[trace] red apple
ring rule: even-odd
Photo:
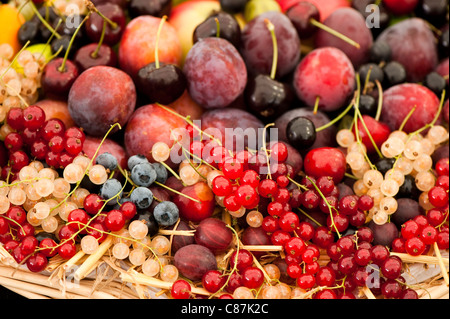
[[[195,0],[193,1],[189,1],[183,2],[173,7],[168,20],[175,29],[181,44],[182,52],[182,62],[184,60],[191,47],[193,46],[193,33],[196,27],[201,23],[215,11],[220,11],[220,3],[216,0]]]
[[[146,15],[144,16],[139,16],[129,22],[123,34],[119,47],[119,64],[121,69],[128,73],[131,77],[135,77],[140,69],[146,65],[155,61],[155,53],[156,35],[161,22],[161,18]],[[175,29],[167,20],[163,25],[158,44],[159,61],[170,64],[180,65],[181,61],[182,53],[180,41]]]
[[[203,182],[196,183],[197,184],[183,188],[181,191],[181,193],[201,202],[194,201],[182,195],[176,194],[172,199],[179,209],[180,217],[188,221],[199,222],[207,218],[212,216],[215,206],[215,197],[212,191],[207,184]]]

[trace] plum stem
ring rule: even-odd
[[[106,20],[104,20],[103,23],[102,33],[95,51],[91,54],[91,57],[95,59],[98,57],[98,54],[103,43],[106,31]]]
[[[158,30],[157,29],[155,48],[155,65],[158,70],[160,68],[159,57],[159,41],[162,30],[162,28],[164,24],[167,19],[167,17],[165,14],[161,19],[161,21]]]
[[[267,19],[264,20],[264,21],[271,35],[273,44],[273,59],[271,72],[270,76],[272,80],[275,79],[276,75],[277,66],[278,60],[278,46],[275,31],[275,26]]]
[[[46,28],[58,39],[62,38],[60,37],[62,36],[58,33],[56,31],[52,26],[50,26],[48,22],[42,16],[37,9],[33,1],[29,1],[29,3],[34,13]]]
[[[358,49],[360,49],[360,44],[346,36],[339,32],[321,23],[315,19],[311,17],[310,22],[313,26],[314,26],[319,28],[335,36],[353,46],[357,48]]]
[[[63,72],[65,72],[65,65],[67,60],[74,41],[81,27],[84,23],[84,22],[88,20],[90,16],[90,13],[88,13],[76,29],[70,41],[66,51],[65,54],[63,61],[61,65],[58,69],[58,71]]]

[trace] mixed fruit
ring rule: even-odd
[[[416,299],[420,295],[404,280],[405,259],[449,249],[449,137],[448,66],[449,52],[448,1],[414,0],[194,0],[190,1],[150,0],[20,0],[0,5],[0,249],[10,254],[13,261],[33,272],[45,272],[50,261],[70,262],[74,256],[106,254],[146,276],[167,284],[165,290],[170,298],[273,299],[298,298],[331,299],[366,298],[368,293],[379,298]]]

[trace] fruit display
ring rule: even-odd
[[[85,0],[16,0],[0,6],[0,285],[28,298],[178,299],[448,299],[449,200],[448,1],[300,0]]]

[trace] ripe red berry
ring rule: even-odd
[[[430,225],[425,227],[421,230],[421,231],[419,235],[420,239],[427,245],[431,245],[435,243],[438,235],[438,232],[436,228]]]
[[[80,209],[75,209],[70,212],[68,216],[68,222],[67,224],[72,230],[77,231],[81,229],[87,224],[89,220],[89,216],[84,210]]]
[[[175,299],[189,299],[191,291],[191,287],[189,283],[186,281],[181,279],[176,281],[172,284],[171,291],[171,296]]]
[[[202,280],[202,284],[203,286],[208,292],[213,293],[217,292],[220,289],[224,286],[226,282],[226,278],[220,271],[214,270],[209,270],[203,275]]]
[[[244,172],[244,166],[240,161],[236,159],[230,158],[231,159],[226,159],[222,166],[222,170],[224,174],[224,176],[232,180],[235,180],[241,178]]]
[[[45,113],[41,107],[35,105],[31,105],[24,109],[23,112],[23,119],[24,127],[25,127],[31,130],[36,130],[38,129],[44,124],[45,120]]]
[[[103,205],[104,201],[99,195],[92,193],[86,196],[84,200],[84,208],[87,213],[91,215],[93,215],[97,214]]]
[[[280,229],[289,232],[293,232],[298,228],[300,221],[298,215],[292,212],[288,212],[283,214],[279,217],[279,225]]]
[[[40,252],[46,256],[47,257],[52,257],[56,255],[57,253],[57,249],[54,247],[57,247],[57,244],[53,239],[49,238],[43,238],[39,244]]]
[[[241,272],[248,267],[252,266],[253,262],[253,255],[247,250],[243,249],[239,249],[239,252],[236,251],[231,255],[230,260],[230,267],[233,268],[236,266],[237,270]]]
[[[14,152],[20,150],[24,144],[23,138],[22,137],[19,133],[13,132],[11,132],[6,136],[4,140],[4,144],[6,147],[10,152]]]
[[[215,177],[212,182],[212,190],[215,195],[221,197],[226,196],[231,194],[233,188],[231,182],[227,177],[219,175],[220,176]]]
[[[412,256],[418,256],[422,254],[425,251],[426,247],[425,243],[418,237],[414,237],[407,239],[405,245],[405,249],[408,254]]]
[[[264,280],[264,274],[259,268],[251,266],[243,270],[241,274],[242,276],[241,281],[242,279],[242,285],[250,289],[256,289],[260,287],[263,284]]]
[[[126,202],[121,205],[119,210],[121,211],[125,218],[125,219],[129,220],[133,218],[136,214],[137,212],[137,208],[135,204],[131,202]]]
[[[126,220],[122,212],[118,210],[112,210],[107,213],[104,223],[107,228],[112,231],[118,231],[122,229],[125,226]]]
[[[443,188],[438,186],[434,186],[436,187],[431,188],[428,193],[428,197],[431,205],[432,205],[437,208],[441,208],[446,206],[447,205],[448,205],[449,200],[449,196],[447,191]]]
[[[261,197],[270,198],[274,197],[278,190],[278,186],[274,180],[269,179],[265,179],[259,182],[258,190]]]
[[[316,279],[315,278],[312,274],[306,273],[299,275],[296,280],[297,286],[302,289],[309,289],[314,287],[316,283]]]
[[[17,131],[22,131],[24,128],[24,121],[23,112],[22,108],[18,107],[14,107],[9,110],[7,115],[6,122],[12,128]]]
[[[401,234],[403,238],[408,239],[415,237],[419,235],[419,225],[413,220],[408,220],[402,225],[401,230]]]
[[[27,259],[26,263],[27,267],[31,272],[35,272],[36,273],[44,271],[48,264],[48,260],[46,256],[42,253],[37,252],[39,253],[34,254]]]
[[[276,143],[270,147],[270,157],[278,163],[284,163],[287,159],[288,155],[288,151],[287,147],[284,143],[280,142]]]
[[[73,257],[76,253],[77,252],[75,244],[72,242],[65,242],[61,244],[60,244],[57,249],[58,253],[61,257],[62,258],[67,260]]]
[[[438,176],[448,176],[449,174],[449,158],[442,158],[436,163],[435,168],[436,172]]]
[[[240,184],[243,185],[249,185],[253,187],[253,188],[257,188],[259,184],[260,180],[260,176],[256,171],[252,170],[247,170],[245,171],[244,171],[242,176],[240,179]]]
[[[285,252],[290,255],[294,257],[300,257],[306,249],[306,246],[304,242],[301,238],[297,237],[292,237],[285,243],[284,248]]]

